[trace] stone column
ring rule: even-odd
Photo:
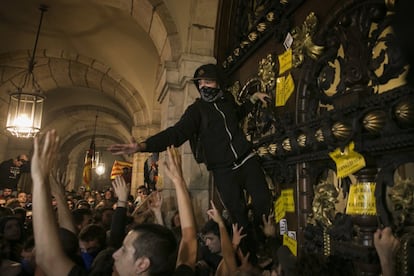
[[[66,176],[70,181],[67,188],[66,189],[70,191],[74,189],[75,189],[75,184],[78,167],[79,167],[77,162],[69,161],[68,165],[67,166],[67,174]]]

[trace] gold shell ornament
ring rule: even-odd
[[[290,151],[292,150],[290,140],[289,138],[285,138],[287,139],[283,140],[282,145],[283,149],[286,151]]]
[[[414,123],[414,103],[411,101],[402,101],[396,105],[394,113],[397,120],[400,123],[408,125],[413,125]]]
[[[304,147],[306,146],[307,136],[304,134],[300,134],[297,139],[298,144],[300,147]]]
[[[268,147],[268,152],[273,155],[275,155],[277,151],[277,144],[269,144]]]
[[[377,111],[368,112],[370,113],[366,114],[362,121],[363,127],[371,133],[378,133],[385,126],[386,120],[386,116],[385,112],[380,110],[375,110]]]
[[[269,153],[267,147],[263,146],[262,146],[258,148],[257,152],[260,157],[261,157]]]
[[[331,129],[332,133],[337,139],[342,140],[348,139],[350,135],[352,130],[350,126],[349,126],[344,123],[340,122],[335,122]]]
[[[321,142],[323,142],[325,138],[324,139],[324,135],[322,129],[318,129],[315,133],[314,136],[316,140],[316,141]]]

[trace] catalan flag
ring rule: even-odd
[[[132,168],[132,163],[130,162],[123,161],[119,161],[115,160],[113,166],[112,165],[111,176],[111,180],[115,179],[115,176],[124,174],[123,173],[123,170],[125,167]]]
[[[89,191],[90,189],[90,185],[92,176],[91,172],[92,168],[92,159],[88,157],[85,162],[83,170],[83,185],[84,185],[86,190]]]

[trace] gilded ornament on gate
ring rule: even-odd
[[[405,124],[412,125],[414,122],[414,103],[410,101],[403,101],[399,103],[398,103],[395,108],[394,110],[395,116],[398,122]]]
[[[314,135],[316,140],[316,141],[321,142],[323,142],[325,140],[324,135],[322,129],[318,129],[315,133]]]
[[[312,204],[312,208],[313,214],[310,220],[311,223],[318,221],[326,227],[330,226],[335,218],[336,210],[335,205],[338,201],[337,199],[339,192],[333,184],[326,181],[322,181],[314,188],[314,198]]]
[[[325,47],[314,44],[311,37],[315,34],[317,28],[318,20],[315,14],[312,11],[307,17],[301,27],[297,27],[292,30],[292,35],[293,39],[292,48],[293,59],[292,64],[295,67],[299,67],[303,62],[306,55],[316,60],[322,53]]]
[[[377,133],[382,129],[384,128],[386,120],[386,116],[385,112],[380,110],[375,110],[377,111],[368,112],[370,113],[366,114],[362,121],[363,125],[365,129],[372,133]]]
[[[414,183],[413,179],[408,178],[403,180],[402,179],[398,179],[393,186],[388,194],[393,207],[391,212],[392,212],[394,219],[398,225],[404,225],[408,221],[410,225],[414,223]]]
[[[268,54],[266,58],[262,59],[259,63],[259,68],[258,75],[261,81],[262,91],[266,91],[266,87],[270,88],[274,86],[275,82],[275,71],[274,66],[275,68],[275,62],[274,62],[271,54]]]
[[[285,138],[287,139],[283,140],[282,145],[283,149],[286,151],[290,151],[292,150],[290,140],[289,138]]]
[[[268,147],[268,152],[273,155],[275,155],[277,151],[277,144],[269,144]]]
[[[265,31],[267,27],[266,23],[262,22],[263,23],[259,23],[256,28],[258,30],[256,31],[263,32]]]
[[[269,12],[266,16],[267,21],[271,22],[275,19],[275,15],[274,12]]]
[[[337,139],[344,140],[348,138],[351,134],[352,130],[351,127],[344,123],[340,122],[335,122],[331,129],[332,133]]]
[[[263,146],[259,147],[257,151],[259,156],[262,157],[269,153],[267,147]]]
[[[304,147],[306,146],[307,136],[304,134],[300,134],[297,139],[298,144],[300,147]]]
[[[256,32],[251,32],[250,34],[249,32],[248,39],[253,42],[254,41],[256,40],[258,36]]]

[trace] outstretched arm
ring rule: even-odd
[[[138,143],[134,140],[136,139],[131,139],[131,141],[130,143],[122,144],[115,144],[111,145],[106,149],[109,151],[113,154],[115,155],[128,154],[133,154],[133,153],[145,151],[146,147],[146,144],[144,143]]]
[[[47,182],[50,173],[56,157],[58,149],[59,139],[54,129],[46,133],[44,141],[40,144],[38,136],[34,138],[34,151],[31,166],[31,172],[33,183],[33,219],[34,235],[36,242],[36,262],[47,275],[68,275],[74,264],[64,253],[58,235],[58,230],[51,202],[51,194],[50,187]]]
[[[177,267],[183,264],[195,269],[197,250],[197,244],[196,229],[193,209],[187,187],[183,175],[181,161],[181,157],[177,150],[172,146],[167,148],[168,160],[165,165],[165,171],[174,184],[176,191],[177,203],[180,216],[182,236],[180,243],[177,259]]]

